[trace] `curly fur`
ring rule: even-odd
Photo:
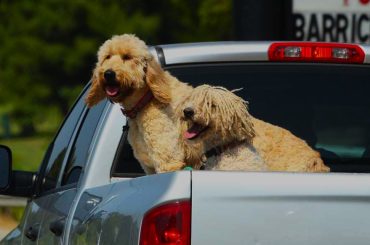
[[[194,123],[202,125],[206,129],[195,138],[190,140],[183,137],[181,141],[184,146],[185,150],[186,159],[190,162],[197,168],[199,167],[199,159],[204,158],[204,153],[214,147],[225,145],[235,142],[247,142],[244,144],[238,144],[237,147],[228,148],[218,157],[211,159],[207,159],[206,168],[211,169],[236,170],[258,170],[281,171],[314,172],[328,172],[329,168],[325,165],[320,157],[320,154],[309,147],[306,142],[300,139],[287,130],[255,118],[249,114],[246,101],[225,88],[202,85],[194,89],[191,94],[179,107],[177,111],[178,115],[182,118],[182,132],[186,132]],[[185,117],[183,111],[187,108],[193,108],[194,114],[191,118]]]
[[[128,140],[132,147],[134,154],[147,174],[157,173],[177,170],[182,168],[185,165],[183,151],[178,141],[179,127],[179,120],[174,117],[174,109],[179,102],[183,99],[184,95],[191,91],[192,87],[186,84],[181,82],[167,72],[163,70],[150,53],[145,43],[134,35],[128,34],[114,36],[108,40],[99,48],[98,55],[98,60],[92,76],[92,85],[86,98],[86,102],[89,107],[95,106],[98,102],[107,97],[114,102],[119,104],[126,109],[131,109],[145,93],[150,89],[155,98],[150,102],[139,112],[135,118],[129,120],[129,128]],[[111,70],[115,72],[115,82],[119,88],[119,94],[111,98],[106,91],[107,83],[104,74],[107,70]]]

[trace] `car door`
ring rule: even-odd
[[[35,189],[35,197],[29,203],[25,212],[26,218],[23,233],[25,235],[22,239],[22,244],[34,244],[34,241],[39,239],[41,225],[45,211],[49,205],[50,201],[50,197],[48,194],[54,191],[57,185],[58,177],[60,171],[68,148],[69,143],[75,131],[76,125],[78,125],[81,116],[85,109],[82,100],[79,100],[74,106],[53,141],[50,145],[46,153],[39,171],[38,182]]]
[[[84,101],[86,88],[66,119],[54,140],[50,146],[41,167],[36,190],[36,197],[29,204],[26,210],[26,216],[23,234],[25,235],[21,242],[24,244],[32,244],[35,240],[39,244],[43,244],[60,243],[64,228],[64,223],[77,192],[78,181],[81,176],[89,154],[89,147],[101,114],[105,107],[106,101],[103,102],[89,111],[86,107]]]

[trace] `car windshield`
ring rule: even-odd
[[[341,172],[370,172],[370,84],[369,80],[370,70],[368,66],[358,65],[278,63],[230,63],[226,64],[192,65],[168,67],[167,70],[182,81],[195,85],[206,83],[223,86],[229,89],[244,88],[236,93],[249,102],[249,111],[255,117],[287,129],[297,136],[303,139],[313,148],[319,151],[325,163],[330,166],[332,171]]]

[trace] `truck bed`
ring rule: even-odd
[[[368,244],[370,237],[368,230],[370,226],[369,198],[370,188],[369,176],[365,174],[355,174],[333,173],[327,174],[279,173],[215,172],[195,171],[192,174],[192,244],[258,244],[271,245],[282,244],[286,245],[331,244],[341,245],[356,244]]]

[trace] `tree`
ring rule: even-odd
[[[180,0],[148,0],[124,0],[120,1],[106,0],[102,1],[86,0],[40,0],[36,2],[30,0],[0,1],[0,114],[9,114],[22,128],[23,133],[33,132],[34,127],[49,119],[51,115],[60,117],[66,114],[73,100],[89,79],[96,60],[96,51],[103,42],[114,34],[134,33],[150,44],[177,42],[228,39],[232,37],[231,17],[231,0],[205,0],[201,1],[193,0],[184,1]]]

